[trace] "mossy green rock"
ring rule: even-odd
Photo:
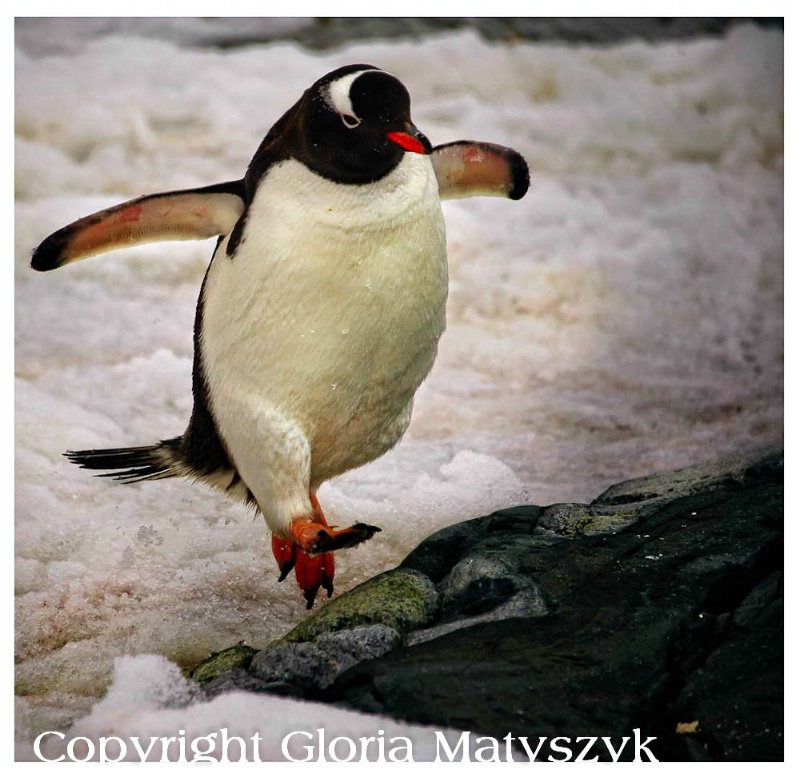
[[[435,616],[439,603],[439,595],[434,585],[428,577],[416,570],[400,567],[376,576],[348,592],[330,601],[288,633],[283,639],[292,642],[310,641],[325,633],[348,629],[361,625],[382,624],[389,626],[401,634],[428,624]]]
[[[245,670],[249,668],[253,658],[259,650],[246,645],[240,644],[214,654],[186,673],[188,677],[202,686],[231,671],[240,669]]]
[[[554,504],[544,509],[538,523],[539,528],[570,538],[616,533],[635,523],[644,513],[633,509],[616,509],[600,506],[572,504]]]

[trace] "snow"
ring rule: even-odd
[[[19,754],[27,759],[36,733],[75,722],[73,733],[212,731],[224,726],[252,733],[254,721],[273,745],[294,721],[325,722],[320,706],[241,694],[206,703],[188,702],[175,670],[239,641],[262,647],[302,619],[304,602],[291,582],[278,585],[263,522],[245,508],[192,483],[164,482],[124,486],[87,475],[60,456],[67,449],[144,444],[181,433],[191,410],[191,334],[196,296],[213,243],[152,244],[94,258],[47,275],[27,267],[30,250],[51,231],[89,212],[140,194],[238,179],[266,130],[311,82],[342,63],[370,62],[398,75],[410,89],[414,120],[434,144],[469,137],[510,145],[525,154],[532,171],[532,189],[522,202],[480,199],[445,202],[452,281],[447,330],[433,373],[418,394],[414,419],[405,440],[386,457],[325,486],[319,495],[332,522],[369,521],[385,530],[367,546],[338,554],[337,592],[396,565],[415,544],[440,527],[513,504],[588,501],[614,482],[782,441],[783,173],[783,36],[744,25],[718,40],[602,47],[486,43],[468,31],[423,40],[362,43],[319,55],[284,42],[217,51],[183,46],[168,30],[161,38],[100,34],[50,47],[44,34],[16,52],[15,242],[16,392],[16,635]],[[338,712],[334,730],[372,734],[386,722]]]
[[[43,759],[62,760],[70,755],[67,747],[72,738],[90,738],[96,743],[93,761],[102,761],[102,738],[107,738],[106,761],[144,761],[140,754],[145,751],[148,761],[198,761],[308,761],[321,755],[335,761],[349,761],[352,754],[361,754],[360,738],[372,738],[372,742],[365,744],[365,752],[372,761],[381,754],[390,761],[401,761],[408,754],[416,761],[431,761],[447,752],[436,742],[444,738],[452,752],[462,734],[453,730],[411,725],[384,718],[338,709],[335,713],[335,728],[331,726],[331,708],[322,704],[282,700],[268,696],[237,692],[223,695],[211,701],[192,702],[193,692],[177,667],[162,656],[142,655],[115,661],[113,679],[107,695],[80,724],[80,734],[49,735],[41,740],[39,749]],[[90,757],[86,743],[78,740],[73,750],[79,760]],[[162,743],[161,739],[172,736],[173,742]],[[475,740],[472,736],[470,749],[474,754]]]

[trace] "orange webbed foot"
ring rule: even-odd
[[[359,522],[348,528],[339,530],[328,525],[315,494],[310,494],[313,516],[295,519],[290,526],[290,538],[286,539],[273,535],[272,540],[273,553],[280,570],[279,581],[283,581],[293,569],[299,586],[304,594],[308,610],[312,607],[319,589],[323,588],[329,597],[333,594],[334,562],[333,551],[357,545],[371,538],[375,533],[380,532],[379,528]]]
[[[332,595],[334,590],[333,580],[335,569],[333,553],[324,553],[311,556],[304,551],[297,548],[295,574],[299,588],[303,591],[307,609],[311,609],[320,588],[325,590],[329,599]]]

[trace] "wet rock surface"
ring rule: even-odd
[[[197,668],[193,675],[210,695],[232,688],[290,694],[406,720],[500,737],[611,737],[617,745],[630,738],[620,758],[635,758],[634,730],[655,739],[647,747],[662,760],[779,760],[783,758],[783,455],[772,453],[724,460],[615,485],[589,505],[521,506],[449,527],[424,540],[398,567],[327,603],[280,641],[216,674]],[[583,757],[611,758],[600,740]],[[565,758],[544,748],[538,758]]]

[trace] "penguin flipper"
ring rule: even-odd
[[[58,230],[45,239],[32,253],[31,268],[40,271],[53,270],[71,262],[107,251],[154,241],[204,239],[229,233],[244,210],[244,181],[233,181],[202,188],[175,191],[143,196],[100,211],[80,219]]]
[[[433,150],[431,159],[439,187],[440,200],[478,196],[495,196],[518,200],[524,196],[529,186],[529,170],[525,159],[515,150],[495,144],[464,140],[436,146]]]

